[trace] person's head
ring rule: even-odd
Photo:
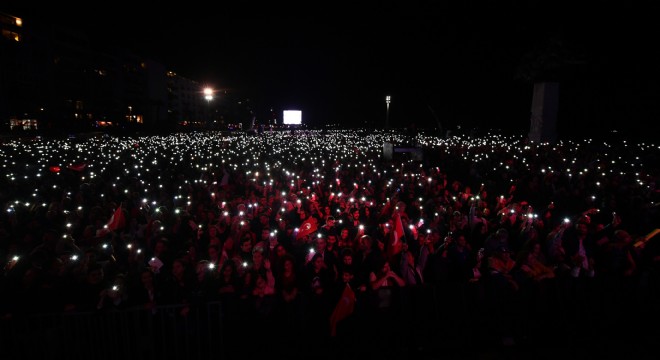
[[[335,234],[329,234],[326,236],[327,246],[328,248],[333,247],[335,246],[337,242],[337,238]]]
[[[236,207],[237,214],[245,214],[247,208],[246,208],[245,204],[241,203],[239,203]],[[236,199],[239,200],[240,202],[240,199]]]
[[[324,267],[325,265],[323,257],[320,253],[316,253],[312,258],[310,262],[315,270],[318,270]]]
[[[218,229],[214,226],[208,226],[208,234],[210,238],[216,237],[217,235]]]
[[[263,263],[264,257],[264,250],[262,247],[258,246],[252,250],[252,259],[254,264],[256,265],[260,265]]]
[[[97,261],[99,257],[98,255],[98,251],[94,248],[92,247],[88,247],[90,248],[85,249],[82,260],[87,263],[93,263]]]
[[[236,274],[237,269],[236,268],[236,264],[234,260],[228,259],[222,264],[221,273],[226,276],[230,276]]]
[[[233,238],[231,237],[229,237],[225,239],[224,243],[222,243],[222,249],[228,254],[232,253],[233,252],[235,243]]]
[[[347,248],[342,251],[342,261],[343,265],[347,265],[350,266],[353,264],[353,260],[354,256],[353,251],[349,248]]]
[[[456,244],[460,247],[464,247],[468,245],[465,235],[458,233],[460,234],[456,235]]]
[[[241,252],[247,253],[251,253],[252,251],[253,246],[252,241],[250,237],[243,237],[242,239],[241,237],[240,248]]]
[[[326,219],[326,225],[330,227],[335,226],[336,221],[334,217],[332,216],[328,216]]]
[[[53,218],[59,215],[61,209],[61,205],[58,201],[54,201],[49,204],[48,209],[46,214],[48,218]]]
[[[390,272],[391,271],[390,262],[385,259],[380,259],[380,260],[379,264],[377,268],[380,273],[382,274],[386,274]]]
[[[168,241],[165,237],[162,237],[158,238],[154,246],[154,253],[157,254],[161,254],[167,251],[168,249]]]
[[[358,244],[361,250],[365,251],[369,251],[372,250],[373,246],[373,238],[369,235],[363,235],[363,236],[359,238],[359,242]]]
[[[286,271],[294,271],[295,269],[295,261],[294,257],[289,255],[285,255],[283,258],[282,264],[282,268]]]
[[[351,269],[349,268],[344,268],[341,273],[342,279],[342,280],[344,283],[348,283],[353,280],[354,276],[354,275]]]
[[[104,279],[104,272],[102,266],[99,264],[93,264],[88,268],[86,276],[87,283],[94,285],[97,284],[101,283]]]
[[[206,260],[199,260],[196,264],[195,270],[198,278],[199,280],[203,279],[207,272],[210,271],[210,261]]]
[[[144,267],[140,275],[140,280],[143,285],[148,286],[153,284],[153,281],[154,275],[152,271],[149,267]]]
[[[171,270],[172,274],[177,278],[182,278],[185,274],[186,268],[186,264],[184,260],[180,258],[178,258],[173,260]]]
[[[284,245],[280,243],[277,243],[274,248],[274,252],[276,256],[276,257],[280,258],[286,255],[287,253],[287,251]]]
[[[327,246],[327,243],[325,238],[323,237],[317,237],[315,241],[315,245],[316,251],[322,252],[322,251],[326,250]]]
[[[209,245],[207,249],[207,252],[209,259],[214,260],[215,260],[219,257],[220,251],[218,245],[212,244],[213,245]]]

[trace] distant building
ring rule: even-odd
[[[68,29],[62,24],[32,24],[29,19],[23,19],[18,16],[0,13],[0,121],[0,133],[33,132],[54,133],[102,130],[135,131],[165,131],[177,129],[182,124],[192,124],[205,127],[216,122],[219,117],[213,107],[202,97],[200,84],[167,71],[164,65],[132,53],[125,49],[102,48],[82,32]]]
[[[171,71],[167,73],[167,92],[169,108],[168,109],[168,117],[170,122],[175,125],[178,130],[194,129],[198,129],[206,127],[207,123],[214,121],[212,113],[216,106],[203,98],[201,93],[203,85],[193,80],[179,76],[175,73]]]

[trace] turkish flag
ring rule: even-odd
[[[78,164],[73,164],[67,167],[69,169],[75,171],[81,172],[85,168],[87,164],[85,163],[80,163]]]
[[[402,247],[402,240],[405,236],[402,222],[401,217],[399,211],[395,210],[393,214],[394,229],[393,230],[393,242],[392,240],[390,255],[396,255],[401,251]]]
[[[126,223],[126,220],[124,214],[120,205],[115,211],[114,213],[108,222],[107,226],[110,230],[114,231],[124,227]]]
[[[338,322],[344,319],[353,313],[356,300],[356,297],[354,292],[347,282],[339,300],[337,304],[330,317],[330,330],[331,336],[336,336],[336,330]]]
[[[302,223],[296,236],[296,239],[298,239],[305,236],[317,231],[318,227],[318,222],[315,217],[311,216],[309,218]]]
[[[96,233],[97,237],[101,237],[106,235],[112,231],[115,231],[122,228],[126,226],[126,221],[125,216],[120,205],[115,211],[109,220],[104,227],[105,228],[99,229]]]

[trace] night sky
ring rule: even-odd
[[[635,124],[658,119],[660,50],[654,37],[658,23],[652,10],[627,4],[603,5],[587,8],[583,5],[559,5],[555,2],[529,1],[407,2],[383,1],[372,7],[344,2],[297,4],[249,2],[187,5],[169,9],[140,9],[106,3],[95,3],[74,11],[87,15],[72,14],[73,9],[28,7],[26,1],[19,5],[24,18],[59,19],[62,24],[86,31],[96,43],[126,47],[139,54],[161,62],[181,75],[252,100],[258,120],[264,120],[271,108],[279,115],[284,108],[303,110],[303,121],[312,124],[338,123],[383,126],[386,117],[385,94],[391,95],[390,126],[442,127],[446,129],[495,128],[524,132],[528,129],[534,79],[560,82],[559,127],[561,133],[589,134],[596,125],[599,131],[615,130],[644,133]]]

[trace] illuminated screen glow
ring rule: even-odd
[[[302,111],[298,110],[284,110],[283,113],[283,124],[300,125],[302,122]]]

